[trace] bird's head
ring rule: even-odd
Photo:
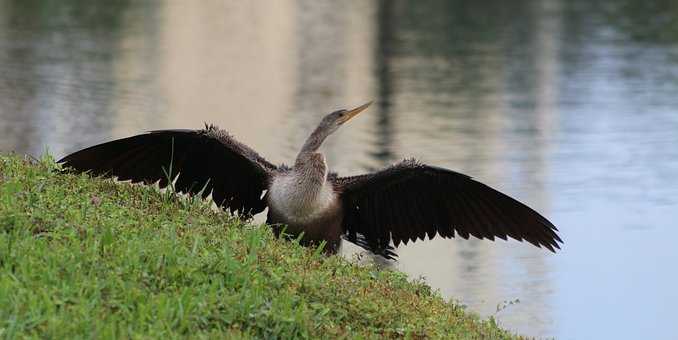
[[[348,109],[343,109],[335,111],[325,116],[320,123],[318,127],[318,130],[326,132],[326,136],[330,134],[337,130],[340,126],[366,109],[370,106],[372,102],[367,103],[353,109],[347,110]]]
[[[372,102],[370,102],[353,109],[348,110],[344,109],[332,112],[324,117],[318,126],[306,141],[300,153],[300,156],[316,151],[327,137],[338,129],[340,126],[366,109]]]

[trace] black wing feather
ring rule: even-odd
[[[58,161],[75,172],[88,172],[96,176],[105,176],[116,177],[120,180],[130,180],[134,183],[141,182],[147,184],[158,183],[162,189],[169,184],[168,174],[175,183],[176,192],[198,194],[203,189],[203,198],[211,193],[215,203],[225,209],[243,214],[253,214],[263,211],[265,204],[260,195],[267,187],[270,176],[277,168],[246,146],[237,141],[225,132],[213,126],[207,126],[201,130],[160,130],[117,140],[90,147],[69,155]]]
[[[537,212],[516,200],[463,174],[446,169],[421,164],[413,160],[407,160],[373,174],[349,177],[332,177],[335,187],[340,194],[344,210],[344,224],[346,239],[387,258],[394,258],[389,246],[391,241],[397,247],[400,243],[433,237],[437,234],[448,239],[457,235],[466,239],[472,236],[482,239],[489,239],[510,237],[520,241],[524,240],[538,247],[544,247],[552,251],[560,248],[561,238],[556,234],[557,228]]]

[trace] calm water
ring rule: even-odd
[[[58,157],[82,147],[152,129],[180,127],[197,128],[205,122],[216,123],[275,162],[290,161],[323,113],[375,99],[377,104],[330,139],[324,148],[332,167],[347,175],[383,167],[406,156],[465,172],[524,201],[549,217],[560,229],[566,246],[556,255],[516,242],[433,240],[399,249],[400,259],[394,266],[416,277],[422,276],[434,287],[484,316],[494,315],[503,326],[527,335],[568,339],[676,339],[678,203],[678,5],[670,1],[484,1],[314,1],[198,1],[108,2],[0,0],[0,150],[39,155],[47,149]],[[497,304],[518,299],[519,303],[497,312]]]

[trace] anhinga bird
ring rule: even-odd
[[[114,176],[121,180],[150,184],[158,182],[161,189],[172,181],[177,192],[207,196],[211,193],[215,203],[224,209],[250,216],[269,208],[267,220],[278,236],[284,228],[286,234],[296,237],[303,233],[301,240],[304,244],[316,244],[325,240],[327,253],[335,253],[343,238],[388,259],[394,258],[393,246],[438,235],[447,239],[458,235],[466,239],[471,235],[480,239],[497,237],[505,240],[509,237],[554,251],[562,241],[556,233],[556,227],[540,214],[518,201],[463,174],[442,168],[425,165],[413,160],[406,160],[378,172],[358,176],[340,177],[328,171],[324,155],[318,151],[323,141],[343,124],[368,107],[368,103],[351,110],[339,110],[325,116],[303,145],[292,167],[274,165],[224,131],[210,125],[200,130],[166,130],[154,131],[93,146],[69,155],[58,161],[78,172],[90,172],[94,175]]]

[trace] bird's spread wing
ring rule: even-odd
[[[240,143],[223,131],[213,126],[208,126],[201,130],[160,130],[108,142],[78,151],[63,158],[59,162],[77,172],[89,172],[94,175],[116,177],[120,180],[128,180],[150,184],[159,182],[161,189],[169,184],[168,178],[176,179],[174,186],[177,192],[196,194],[202,192],[203,198],[211,194],[216,204],[233,212],[237,211],[243,214],[254,214],[262,211],[265,207],[265,202],[261,199],[262,193],[267,187],[267,181],[276,167],[264,159],[251,149]]]
[[[333,181],[336,188],[340,193],[344,211],[344,226],[346,239],[389,259],[389,245],[392,240],[394,245],[437,235],[448,238],[458,235],[466,239],[471,235],[481,239],[498,237],[504,239],[510,237],[520,241],[525,240],[539,247],[543,246],[552,251],[559,247],[558,242],[563,242],[556,233],[556,227],[540,214],[518,201],[467,176],[450,170],[424,165],[412,160],[407,160],[373,174],[350,177],[335,177]]]

